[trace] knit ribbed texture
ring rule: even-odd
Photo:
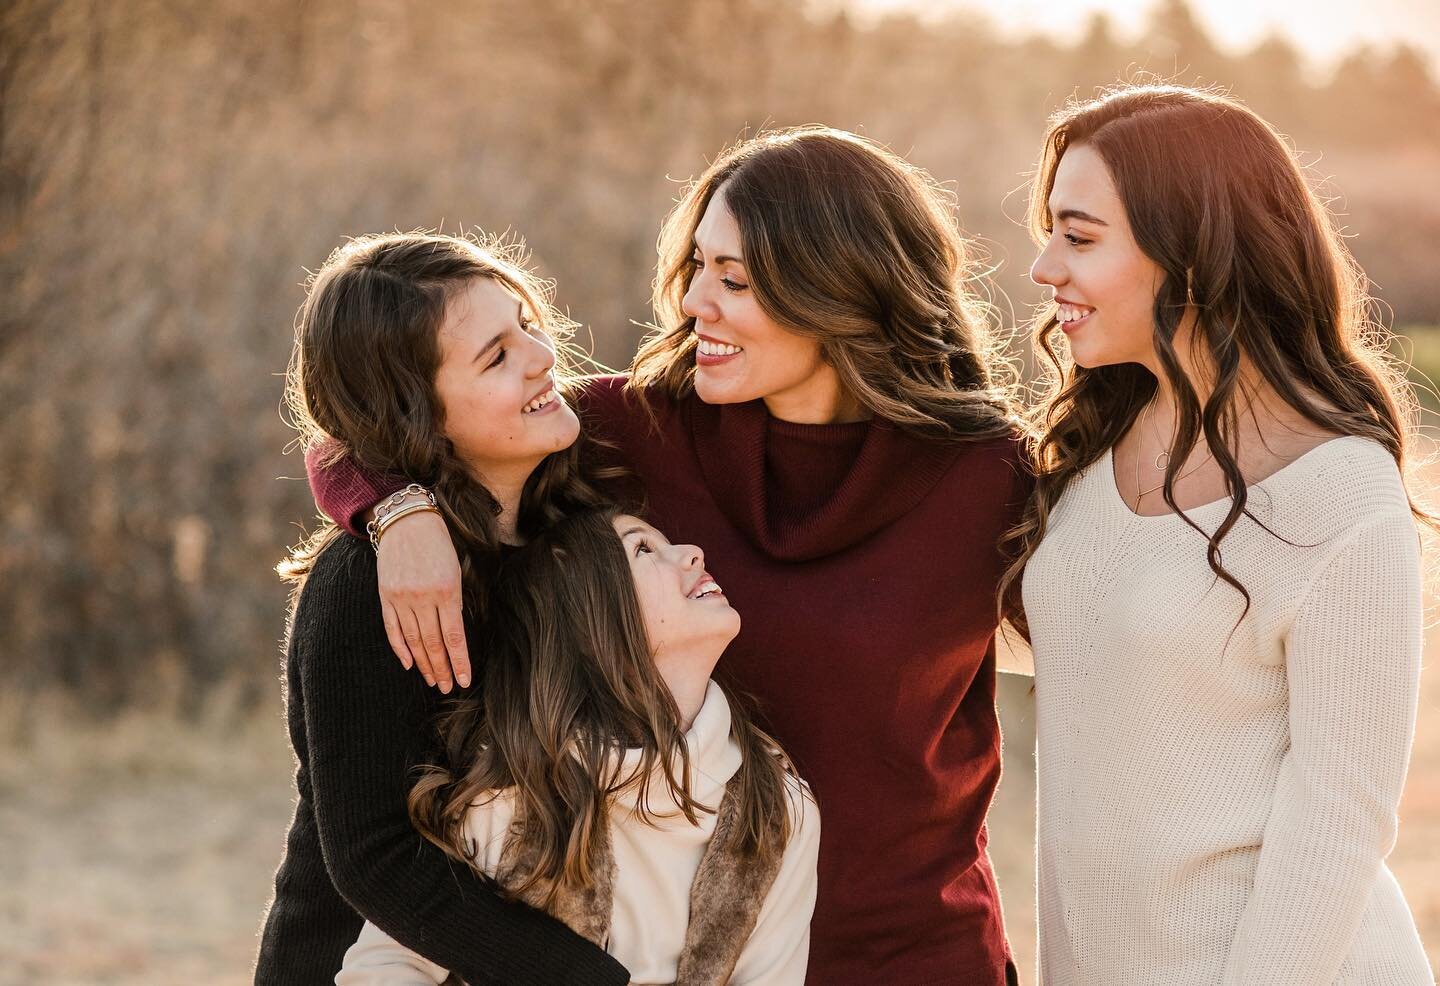
[[[759,402],[709,406],[692,396],[675,403],[652,391],[655,424],[619,377],[589,380],[579,407],[586,430],[613,444],[648,498],[650,518],[670,539],[703,547],[708,567],[743,618],[742,629],[715,671],[729,693],[754,697],[762,723],[788,752],[817,795],[824,823],[808,979],[811,986],[1003,986],[1009,957],[1000,901],[986,849],[985,817],[1000,774],[1000,737],[994,705],[995,590],[1003,565],[996,542],[1018,517],[1029,488],[1018,444],[1008,439],[966,444],[921,440],[880,419],[850,426],[777,423]],[[333,516],[347,519],[396,487],[382,477],[366,477],[344,462],[310,474],[319,504]]]
[[[1383,861],[1392,847],[1415,719],[1422,640],[1418,539],[1395,462],[1379,444],[1350,436],[1326,442],[1249,490],[1249,509],[1274,535],[1246,517],[1222,541],[1223,563],[1250,592],[1251,605],[1207,568],[1204,538],[1176,515],[1138,516],[1119,497],[1108,452],[1073,481],[1053,512],[1050,530],[1027,568],[1023,589],[1036,663],[1039,770],[1038,884],[1041,969],[1046,986],[1104,983],[1251,986],[1408,986],[1433,982],[1409,909]],[[1229,506],[1225,499],[1188,512],[1203,529],[1214,531]]]
[[[374,556],[367,543],[346,535],[324,550],[307,582],[292,621],[287,660],[287,713],[297,765],[297,805],[257,961],[256,984],[331,984],[366,917],[404,944],[458,972],[468,983],[542,986],[628,983],[627,973],[620,964],[549,916],[503,900],[466,866],[452,863],[439,849],[424,841],[410,824],[406,808],[410,768],[424,757],[430,734],[426,728],[440,697],[414,672],[404,670],[391,651],[383,627]]]

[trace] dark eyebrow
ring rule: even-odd
[[[480,349],[472,360],[472,365],[479,361],[499,344],[509,330],[507,329],[498,333],[492,338]],[[517,324],[524,318],[524,302],[521,301],[517,303]]]
[[[1083,211],[1074,209],[1064,209],[1055,215],[1055,219],[1059,221],[1064,221],[1073,219],[1102,226],[1109,226],[1105,221]]]
[[[744,265],[743,259],[736,256],[722,255],[714,258],[714,262],[722,264],[728,262],[738,263]],[[692,244],[692,254],[701,250],[697,244]]]

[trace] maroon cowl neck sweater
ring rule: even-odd
[[[818,796],[822,821],[818,901],[813,922],[808,983],[817,986],[1004,985],[1009,955],[998,892],[986,851],[985,817],[1000,774],[1000,735],[994,706],[996,585],[1003,566],[996,541],[1019,516],[1028,487],[1014,440],[948,445],[915,438],[883,420],[839,425],[795,425],[771,418],[762,403],[710,406],[693,397],[676,402],[652,395],[658,429],[619,376],[591,380],[579,403],[585,427],[613,444],[647,495],[650,518],[672,541],[699,544],[713,574],[743,619],[742,631],[721,659],[716,677],[757,702],[761,722],[782,743]],[[315,478],[320,507],[348,523],[387,491],[385,481],[341,468]]]

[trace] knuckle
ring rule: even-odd
[[[441,638],[437,635],[427,635],[422,639],[427,650],[434,652],[438,652],[442,646]]]

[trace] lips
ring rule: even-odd
[[[557,403],[559,397],[552,379],[545,388],[531,398],[522,408],[522,414],[532,414],[540,412]]]
[[[698,341],[696,356],[696,361],[698,366],[715,366],[734,359],[744,352],[743,348],[697,333]]]
[[[1053,300],[1057,308],[1055,317],[1062,330],[1068,333],[1080,327],[1094,312],[1094,308],[1057,297]]]
[[[711,596],[723,596],[723,592],[711,576],[707,573],[703,573],[700,578],[687,594],[687,598],[694,599],[705,598]]]

